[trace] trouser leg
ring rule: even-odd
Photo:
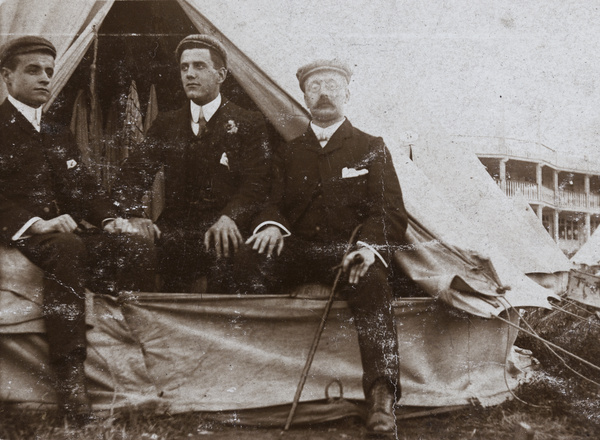
[[[84,242],[77,235],[70,233],[53,233],[34,236],[16,243],[16,247],[44,271],[44,296],[42,309],[45,322],[49,349],[50,366],[54,374],[55,382],[54,386],[59,400],[61,411],[75,423],[85,423],[90,420],[91,409],[86,386],[84,364],[86,352],[85,298],[84,287],[87,281],[86,270],[87,254]]]
[[[235,254],[232,260],[232,264],[231,271],[226,275],[231,277],[229,283],[233,293],[242,294],[265,294],[269,293],[266,281],[265,281],[268,276],[268,268],[266,258],[259,258],[258,254],[252,250],[250,246],[242,245]]]
[[[87,265],[89,273],[89,288],[95,292],[118,295],[119,291],[141,291],[150,292],[155,291],[156,286],[155,277],[157,262],[157,253],[153,241],[147,238],[125,234],[120,235],[103,232],[82,237],[89,255]]]
[[[16,247],[31,261],[44,271],[44,295],[42,308],[50,351],[50,362],[58,362],[73,356],[80,360],[85,358],[85,296],[84,289],[87,279],[85,264],[87,253],[83,242],[76,234],[64,233],[54,233],[35,236],[16,243]]]
[[[283,251],[280,256],[274,255],[269,258],[254,252],[255,258],[261,260],[264,273],[264,282],[269,293],[283,293],[290,288],[304,283],[319,282],[331,285],[335,277],[335,267],[341,262],[341,258],[347,246],[346,244],[317,244],[292,236],[285,239]]]
[[[177,292],[189,292],[193,281],[202,274],[202,268],[206,263],[204,254],[202,251],[203,242],[199,233],[188,232],[178,228],[173,228],[166,226],[161,226],[162,235],[160,239],[157,243],[158,249],[158,271],[162,277],[163,281],[162,291],[174,293]]]
[[[383,378],[397,391],[397,396],[400,398],[398,346],[395,322],[392,305],[392,292],[387,280],[387,268],[377,260],[355,286],[347,283],[348,274],[342,274],[338,289],[347,301],[354,317],[355,326],[357,331],[363,369],[363,386],[366,396],[376,380]],[[341,263],[347,244],[343,243],[318,244],[296,238],[286,238],[282,255],[271,259],[271,272],[269,285],[272,292],[281,292],[289,285],[311,282],[319,282],[332,285],[337,271],[333,269]]]
[[[217,258],[214,249],[206,249],[204,243],[204,234],[202,227],[195,231],[164,227],[161,239],[158,244],[159,271],[163,278],[164,284],[162,290],[166,292],[189,292],[194,281],[201,276],[207,276],[207,290],[211,293],[234,293],[235,289],[234,268],[235,264],[234,259],[238,257],[239,251],[235,253],[231,250],[233,256]]]
[[[344,289],[345,297],[353,313],[358,336],[363,368],[363,387],[366,396],[376,379],[386,379],[396,391],[396,397],[400,398],[401,394],[399,379],[399,360],[397,334],[392,304],[392,293],[387,281],[387,269],[379,262],[375,262],[358,284],[354,285],[347,284]]]

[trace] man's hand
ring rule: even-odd
[[[149,219],[141,218],[134,218],[128,219],[120,218],[116,218],[106,223],[103,227],[104,230],[110,233],[119,234],[129,234],[141,236],[150,239],[160,238],[161,232],[159,228]]]
[[[259,254],[263,254],[266,249],[267,251],[267,256],[270,257],[275,249],[278,256],[280,255],[284,245],[284,238],[279,227],[273,225],[265,228],[250,237],[246,242],[247,246],[253,243],[252,250],[257,250]]]
[[[222,215],[217,222],[212,225],[205,234],[204,239],[204,244],[208,252],[213,242],[218,260],[223,256],[228,259],[229,255],[229,250],[230,244],[233,245],[234,252],[238,251],[239,246],[243,244],[243,239],[235,222],[229,216]]]
[[[66,233],[73,232],[78,226],[77,224],[69,214],[64,214],[49,220],[44,220],[42,219],[38,220],[28,228],[27,232],[35,235],[39,235],[54,232],[62,232]]]
[[[360,280],[367,272],[369,268],[375,261],[375,253],[368,248],[364,247],[349,253],[344,259],[342,263],[343,270],[345,273],[349,273],[348,279],[350,284],[357,284]]]

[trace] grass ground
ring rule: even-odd
[[[462,410],[446,414],[399,421],[399,439],[438,439],[451,440],[474,439],[515,440],[522,424],[528,425],[535,433],[535,440],[563,440],[600,439],[600,405],[597,392],[577,378],[559,378],[542,369],[535,381],[520,388],[517,394],[519,398],[536,406],[529,405],[515,399],[494,407],[487,408],[472,406]],[[77,439],[118,440],[208,439],[231,440],[235,439],[270,440],[280,439],[299,440],[341,439],[353,440],[367,438],[361,420],[353,418],[330,423],[294,428],[284,434],[278,429],[243,428],[217,424],[204,418],[202,414],[158,415],[148,412],[133,412],[111,419],[100,420],[82,429],[76,429],[66,426],[51,413],[30,413],[16,410],[4,405],[0,410],[0,439],[5,440],[73,440]]]

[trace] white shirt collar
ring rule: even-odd
[[[29,106],[21,102],[14,98],[9,94],[7,98],[18,111],[32,124],[36,131],[40,132],[41,124],[42,106],[35,108]]]
[[[190,107],[193,121],[198,121],[199,114],[201,108],[204,119],[208,122],[216,112],[220,106],[222,101],[220,93],[214,100],[204,105],[200,106],[190,100]]]
[[[322,147],[326,146],[329,140],[333,135],[345,121],[347,119],[344,117],[341,121],[324,128],[318,126],[311,121],[310,126],[320,143]]]

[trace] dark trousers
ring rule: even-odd
[[[397,397],[400,398],[398,344],[392,304],[392,292],[387,280],[388,270],[377,258],[375,263],[370,267],[366,275],[355,285],[348,284],[348,275],[343,273],[338,286],[338,291],[347,302],[353,314],[357,331],[363,369],[363,388],[366,395],[376,379],[384,378],[397,390]],[[341,263],[347,244],[343,243],[322,243],[303,240],[294,236],[286,237],[282,255],[268,259],[266,266],[268,270],[267,287],[273,293],[281,292],[299,284],[317,282],[333,285],[337,269],[333,268]]]
[[[203,225],[194,230],[161,226],[162,237],[158,242],[159,271],[163,279],[162,291],[169,292],[189,292],[193,284],[199,277],[207,276],[207,292],[212,293],[230,293],[234,294],[257,293],[265,293],[260,289],[261,284],[256,282],[259,278],[259,265],[255,257],[248,247],[242,244],[236,252],[230,245],[230,254],[228,258],[222,257],[218,259],[213,247],[207,250],[204,244],[204,234],[211,225]]]
[[[110,234],[98,230],[92,233],[52,233],[34,236],[13,243],[27,258],[44,271],[44,294],[42,310],[45,320],[51,363],[64,363],[66,359],[85,359],[86,338],[85,333],[85,286],[97,293],[118,294],[118,290],[154,291],[156,258],[154,247],[150,241],[135,236]]]

